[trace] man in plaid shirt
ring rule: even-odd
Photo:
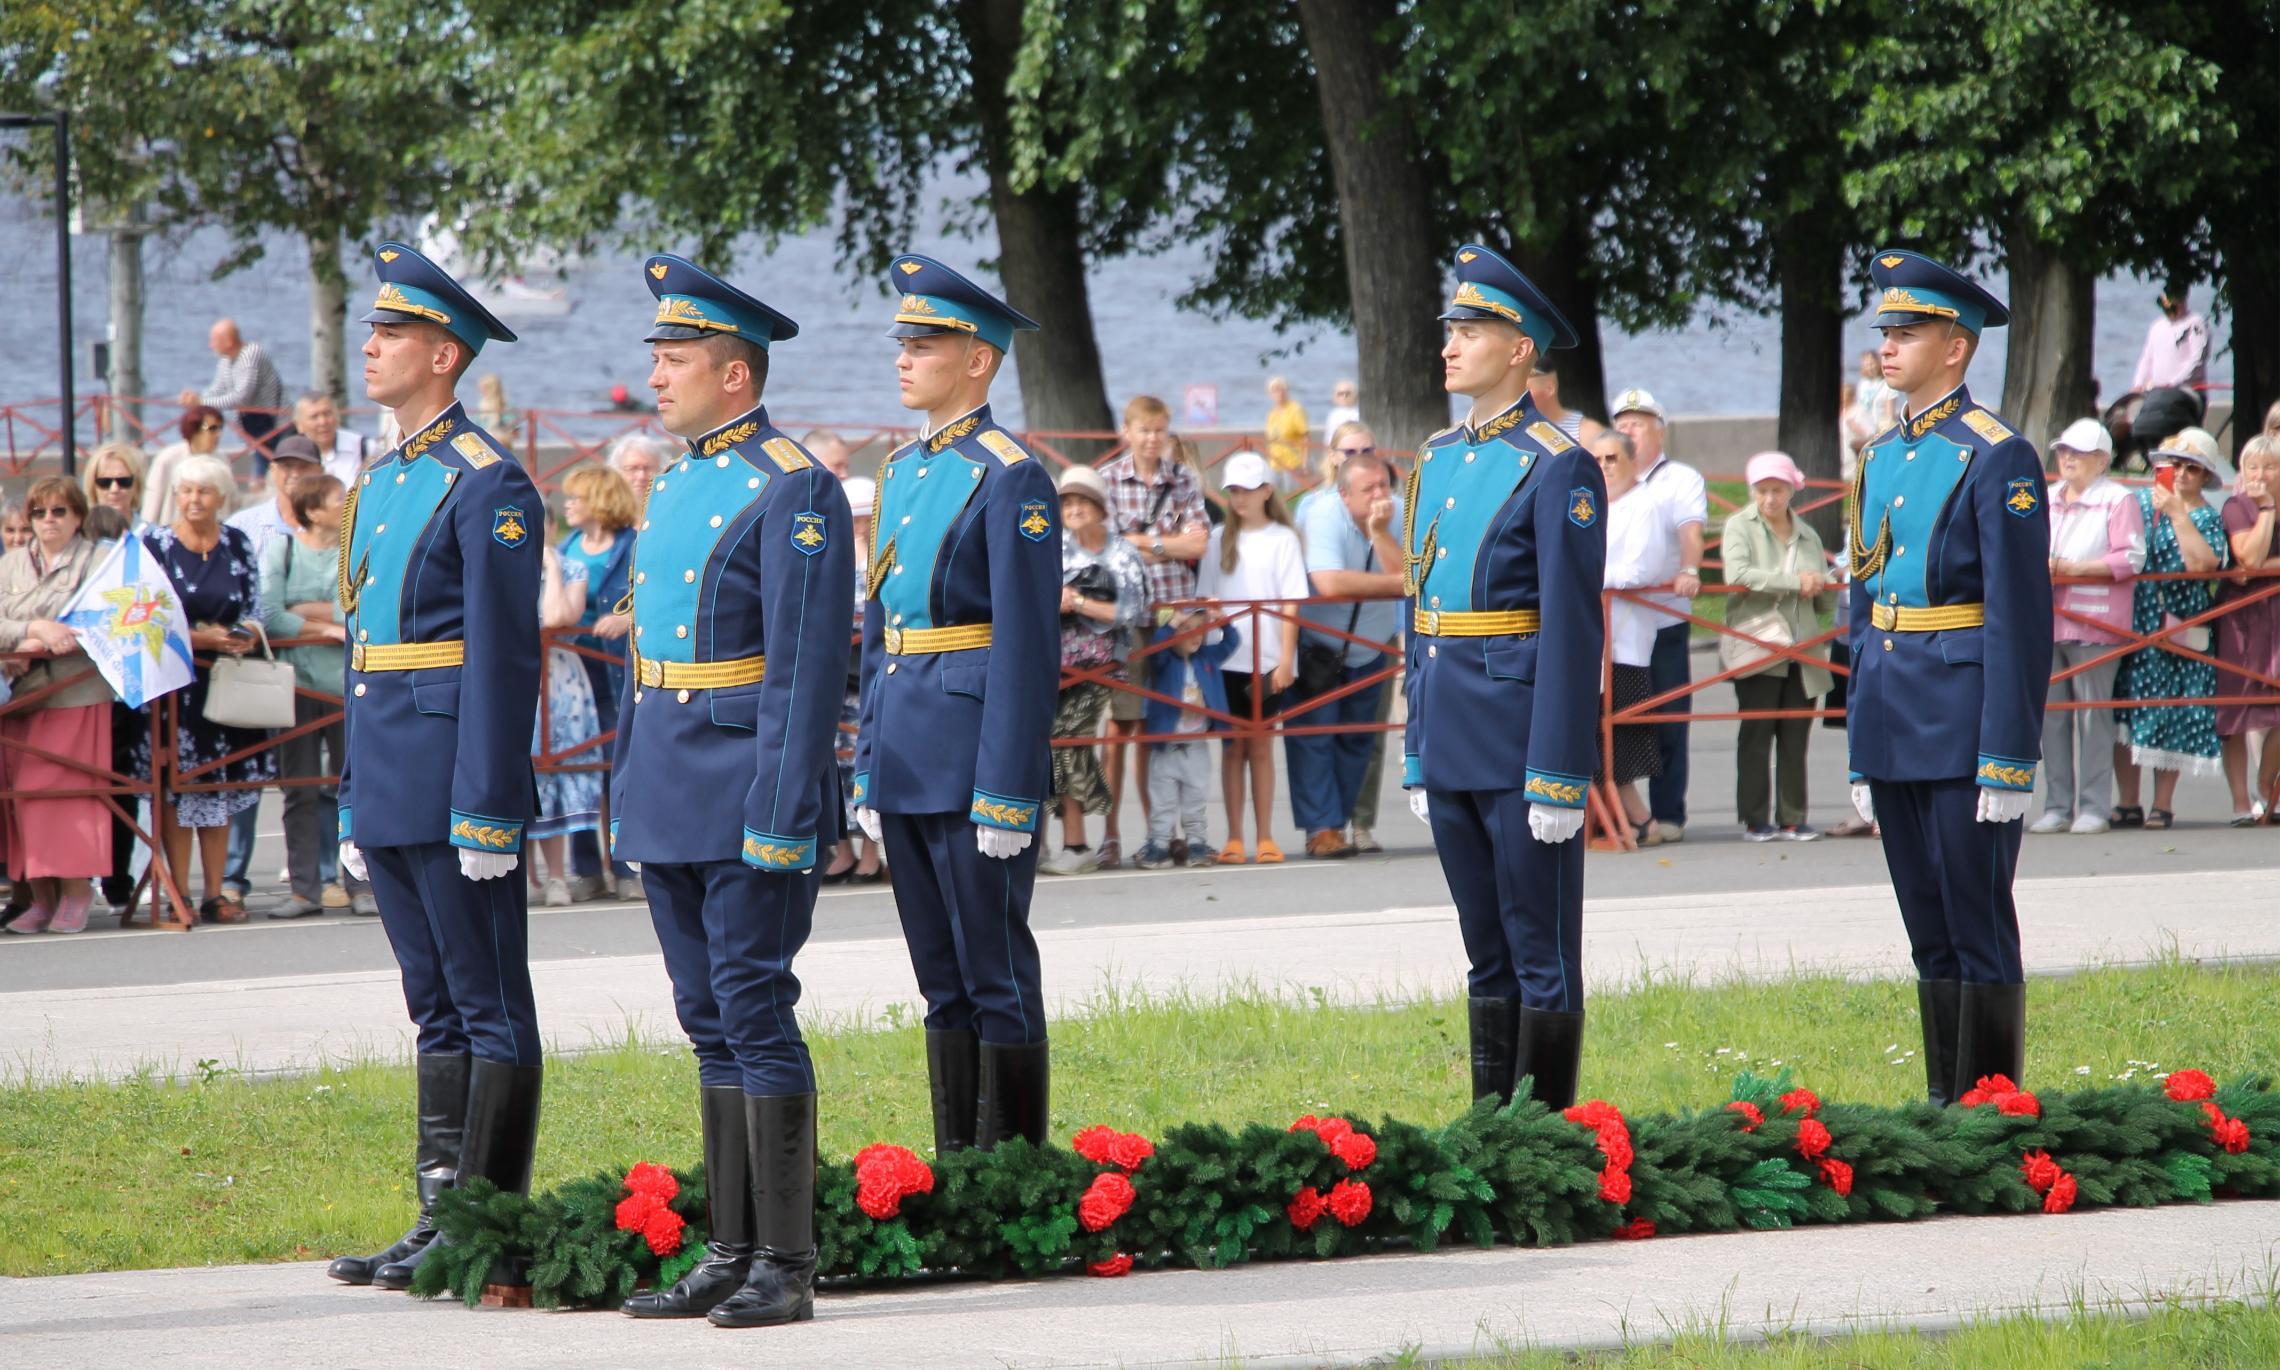
[[[1099,468],[1108,489],[1111,532],[1131,542],[1142,558],[1151,602],[1158,604],[1191,598],[1198,583],[1193,565],[1207,549],[1210,528],[1199,477],[1176,453],[1168,405],[1155,396],[1139,395],[1126,403],[1122,434],[1127,452]],[[1125,745],[1116,742],[1104,747],[1105,776],[1111,799],[1098,868],[1113,868],[1121,864],[1119,823],[1125,766]],[[1141,695],[1120,689],[1110,697],[1109,738],[1140,732],[1145,701]],[[1147,748],[1138,749],[1135,778],[1145,819],[1147,798]],[[1145,657],[1127,667],[1130,680],[1146,680]],[[1146,634],[1131,649],[1136,653],[1145,645]]]

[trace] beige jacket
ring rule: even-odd
[[[1837,597],[1833,588],[1810,600],[1801,593],[1798,571],[1812,568],[1830,576],[1831,570],[1821,538],[1803,518],[1792,514],[1792,541],[1780,540],[1753,504],[1727,518],[1720,547],[1725,583],[1738,588],[1725,602],[1725,621],[1732,624],[1776,609],[1790,627],[1795,642],[1803,642],[1820,634],[1819,613],[1834,608]],[[1816,666],[1803,666],[1803,692],[1810,700],[1827,694],[1834,680],[1830,672]],[[1792,663],[1784,660],[1763,674],[1784,675]],[[1808,650],[1807,655],[1826,661],[1826,645]],[[1796,550],[1793,562],[1790,558],[1792,542]]]
[[[98,549],[83,537],[74,539],[60,560],[43,570],[35,563],[36,543],[0,555],[0,651],[15,651],[24,642],[28,623],[42,619],[57,620],[101,557]],[[31,708],[72,707],[111,702],[117,697],[83,651],[37,661],[12,686],[15,696],[28,695],[59,679],[89,673]]]

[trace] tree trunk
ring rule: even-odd
[[[310,314],[311,390],[333,396],[337,403],[347,404],[344,340],[347,284],[343,270],[339,235],[307,234],[311,281]]]
[[[2095,316],[2094,275],[2076,266],[2067,254],[2037,239],[2030,228],[2016,223],[2006,245],[2010,263],[2011,321],[2006,331],[2006,367],[2001,409],[2008,424],[2042,450],[2069,421],[2094,413],[2093,337]]]
[[[1550,240],[1542,244],[1515,244],[1511,256],[1516,265],[1548,298],[1577,333],[1579,346],[1559,352],[1554,359],[1562,405],[1604,423],[1608,421],[1608,385],[1600,336],[1599,286],[1588,275],[1589,224],[1571,217]]]
[[[1050,431],[1105,431],[1113,429],[1089,299],[1079,203],[1074,190],[1014,192],[1005,91],[1021,36],[1025,0],[961,0],[957,14],[970,52],[975,102],[981,123],[981,143],[999,241],[999,272],[1008,302],[1040,323],[1041,331],[1015,347],[1025,428]],[[1053,443],[1063,454],[1080,459],[1094,454]]]
[[[2280,248],[2259,216],[2255,221],[2220,226],[2224,287],[2231,314],[2231,344],[2234,362],[2233,411],[2228,435],[2235,460],[2246,442],[2261,432],[2266,410],[2280,395]]]
[[[144,436],[142,407],[138,402],[144,395],[142,348],[144,301],[143,238],[145,217],[140,201],[126,205],[109,234],[108,284],[110,360],[106,383],[113,407],[108,438],[150,447]]]
[[[1299,0],[1300,21],[1314,66],[1339,212],[1339,223],[1359,365],[1359,399],[1363,418],[1384,446],[1410,449],[1447,424],[1451,405],[1441,382],[1439,309],[1441,277],[1429,208],[1431,191],[1409,124],[1384,93],[1392,56],[1375,35],[1395,14],[1390,0]]]
[[[1777,442],[1809,479],[1838,479],[1841,475],[1840,425],[1845,311],[1841,303],[1842,242],[1816,224],[1796,219],[1775,232],[1774,265],[1779,286],[1781,315],[1780,378]],[[1807,516],[1828,546],[1838,546],[1842,507],[1832,503]]]

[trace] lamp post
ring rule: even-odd
[[[73,381],[72,284],[70,250],[70,208],[71,204],[69,114],[61,110],[46,114],[0,114],[0,129],[20,129],[51,125],[54,131],[55,197],[54,207],[58,277],[57,307],[60,366],[61,442],[62,471],[67,477],[76,474],[75,445],[75,399]]]

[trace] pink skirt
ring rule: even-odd
[[[98,797],[26,798],[42,789],[85,788],[102,783],[97,776],[11,747],[0,748],[0,768],[4,768],[7,789],[22,792],[6,801],[6,849],[14,878],[65,878],[107,875],[112,867],[112,814]],[[108,771],[111,764],[111,706],[107,704],[43,709],[0,717],[0,738],[22,743]]]

